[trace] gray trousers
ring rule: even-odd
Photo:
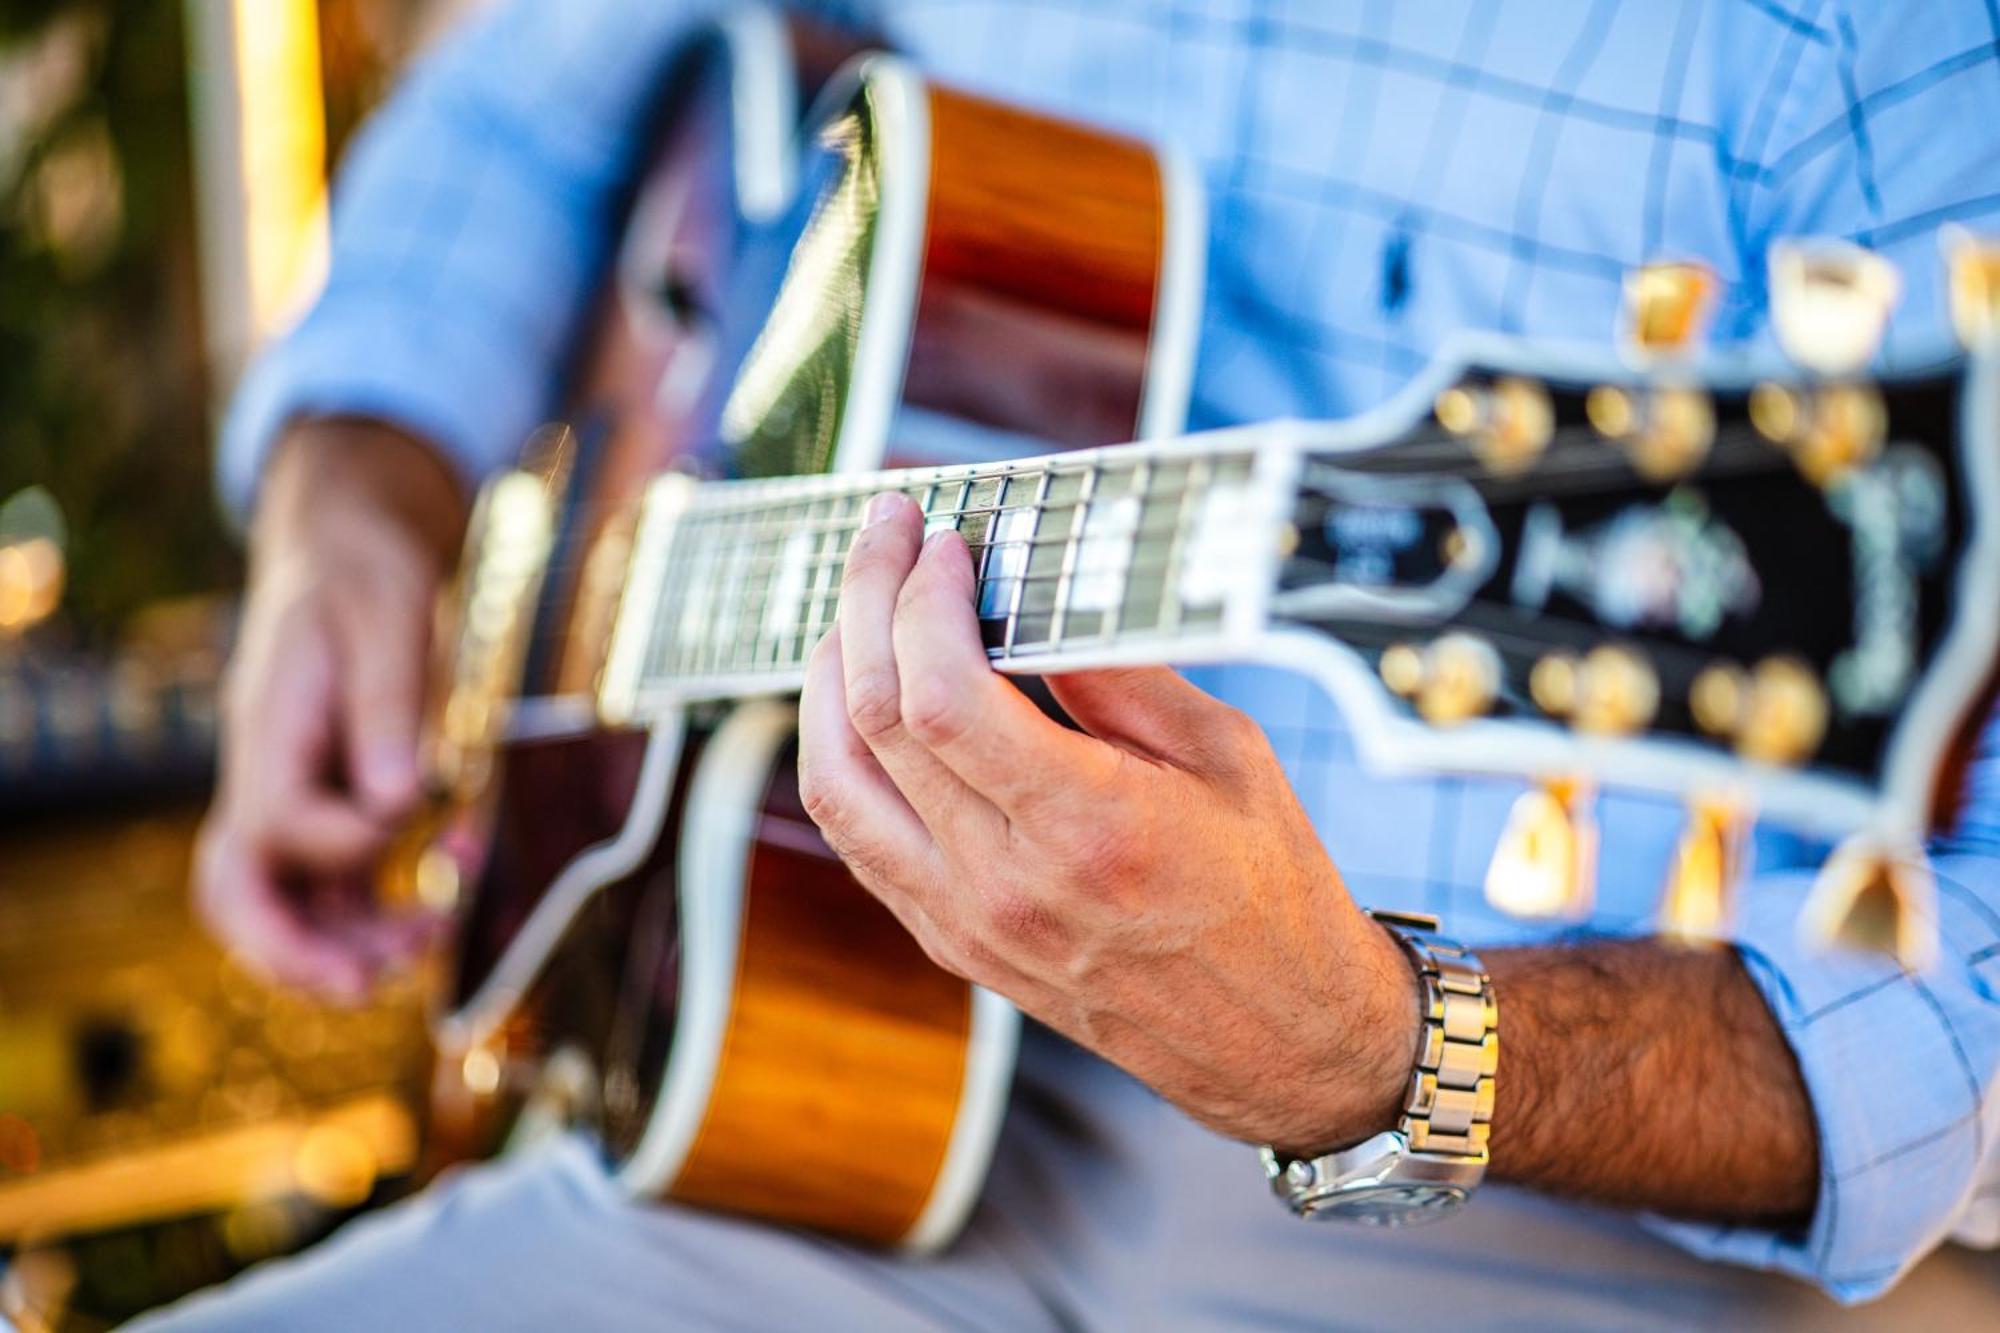
[[[1491,1328],[1892,1328],[1989,1326],[2000,1306],[2000,1259],[1951,1249],[1935,1255],[1882,1302],[1849,1311],[1790,1279],[1704,1263],[1683,1254],[1624,1216],[1491,1186],[1457,1218],[1401,1232],[1295,1222],[1267,1194],[1252,1151],[1201,1129],[1120,1072],[1030,1024],[1018,1087],[988,1191],[967,1234],[942,1257],[915,1263],[693,1211],[631,1203],[617,1193],[590,1146],[572,1138],[445,1178],[416,1199],[359,1220],[302,1256],[273,1262],[136,1325],[152,1333],[293,1330],[676,1328],[745,1330]]]

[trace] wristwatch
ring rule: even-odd
[[[1341,1219],[1379,1226],[1409,1225],[1443,1217],[1466,1203],[1486,1172],[1498,1055],[1497,1013],[1490,979],[1470,949],[1438,936],[1435,916],[1371,909],[1368,914],[1388,929],[1413,962],[1422,990],[1423,1028],[1415,1067],[1399,1125],[1353,1146],[1313,1158],[1293,1158],[1265,1145],[1260,1154],[1267,1177],[1279,1200],[1299,1217]]]

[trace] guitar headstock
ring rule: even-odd
[[[1821,935],[1876,942],[1919,964],[1930,949],[1928,882],[1920,873],[1922,837],[1952,819],[1967,741],[1990,707],[2000,647],[2000,459],[1993,250],[1961,238],[1953,267],[1966,354],[1922,373],[1877,380],[1866,375],[1896,296],[1896,275],[1874,254],[1837,243],[1784,246],[1773,258],[1774,322],[1787,359],[1763,362],[1703,355],[1696,342],[1714,279],[1697,265],[1660,265],[1634,275],[1621,355],[1531,352],[1497,341],[1469,342],[1428,382],[1339,445],[1303,456],[1295,530],[1272,612],[1331,635],[1351,659],[1341,702],[1376,760],[1426,770],[1518,774],[1535,780],[1496,851],[1487,891],[1496,905],[1522,915],[1579,915],[1590,903],[1595,852],[1589,795],[1599,783],[1670,791],[1689,803],[1688,832],[1665,896],[1665,929],[1708,939],[1724,930],[1744,832],[1764,814],[1842,843],[1812,917]]]

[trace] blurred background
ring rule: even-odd
[[[190,919],[187,859],[212,769],[217,679],[230,634],[241,555],[212,494],[209,453],[216,416],[245,360],[313,295],[324,264],[326,180],[351,132],[410,59],[476,3],[460,0],[0,0],[0,1312],[22,1329],[97,1329],[318,1236],[354,1211],[396,1195],[415,1167],[428,1058],[414,981],[360,1011],[329,1010],[268,989],[225,962]]]

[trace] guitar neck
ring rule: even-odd
[[[907,495],[922,509],[928,531],[955,530],[974,556],[977,614],[990,656],[998,669],[1030,673],[1126,661],[1192,660],[1212,655],[1263,620],[1289,515],[1296,455],[1239,432],[983,465],[765,481],[698,483],[683,477],[662,478],[647,496],[600,692],[600,709],[609,720],[628,720],[689,701],[789,691],[799,686],[808,655],[836,617],[846,557],[870,496],[891,491]]]

